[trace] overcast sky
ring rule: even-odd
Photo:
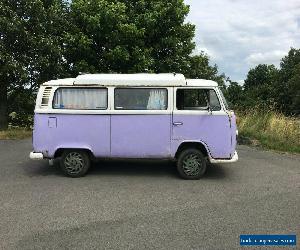
[[[188,21],[196,25],[196,35],[195,40],[198,51],[204,50],[211,58],[212,63],[216,63],[218,65],[220,72],[223,72],[233,80],[240,81],[244,80],[249,69],[260,63],[274,64],[279,67],[280,59],[289,52],[290,47],[300,48],[300,0],[195,0],[185,0],[186,4],[190,5],[190,13],[188,17]]]

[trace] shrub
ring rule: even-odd
[[[237,112],[238,118],[238,127],[240,136],[244,136],[256,139],[260,142],[262,146],[272,149],[283,151],[297,152],[300,153],[300,120],[294,117],[287,117],[282,114],[275,111],[273,109],[267,110],[252,109],[247,111]]]
[[[9,128],[28,128],[26,129],[32,128],[33,124],[33,116],[32,114],[28,114],[24,112],[16,113],[18,112],[11,112],[9,115]]]

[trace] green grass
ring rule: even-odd
[[[24,128],[8,128],[10,129],[0,131],[0,140],[3,139],[22,139],[30,137],[32,134],[32,130]]]
[[[266,111],[252,110],[245,112],[237,112],[238,119],[237,119],[239,134],[239,136],[243,137],[247,137],[251,139],[257,140],[262,147],[279,151],[298,153],[300,153],[300,120],[295,118],[289,117],[285,117],[283,114],[272,111]]]

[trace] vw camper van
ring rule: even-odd
[[[40,86],[37,97],[34,115],[33,144],[33,150],[30,154],[30,159],[52,159],[59,158],[62,171],[69,177],[80,177],[85,175],[89,169],[91,160],[99,158],[157,159],[170,159],[176,161],[178,172],[180,176],[186,179],[198,179],[203,176],[209,163],[230,163],[238,161],[238,155],[236,151],[236,118],[233,111],[229,110],[225,99],[216,82],[208,80],[196,79],[187,79],[181,74],[85,74],[73,78],[54,80],[46,82]]]

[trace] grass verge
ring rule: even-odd
[[[23,128],[12,128],[5,130],[1,130],[0,133],[0,140],[3,139],[22,139],[30,137],[32,134],[32,130]]]
[[[254,144],[258,144],[265,148],[281,151],[287,152],[300,153],[300,120],[292,117],[287,117],[280,113],[272,111],[266,111],[252,110],[245,112],[237,112],[238,119],[237,119],[239,134],[239,136],[249,138],[253,140],[254,138]]]

